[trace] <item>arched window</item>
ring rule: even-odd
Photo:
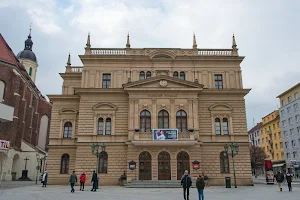
[[[138,79],[143,80],[145,79],[145,74],[142,70],[142,72],[140,72],[140,78]]]
[[[98,168],[98,173],[107,173],[108,163],[108,154],[105,152],[101,152],[99,157]]]
[[[173,77],[177,79],[178,77],[178,72],[176,71],[174,72],[173,73]]]
[[[158,128],[169,128],[169,113],[165,110],[161,110],[158,114]]]
[[[181,80],[185,80],[185,72],[181,71],[183,72],[180,72],[180,78]]]
[[[151,72],[149,70],[146,74],[146,79],[150,79],[151,77]]]
[[[104,122],[103,118],[99,118],[98,121],[98,135],[103,135],[104,126]]]
[[[107,118],[106,120],[105,127],[105,134],[107,135],[111,135],[111,118]]]
[[[221,122],[219,118],[216,118],[215,121],[215,131],[217,135],[220,135],[221,133],[221,123],[220,125]]]
[[[29,72],[29,76],[33,75],[32,74],[32,67],[30,67]]]
[[[67,138],[71,138],[72,136],[72,123],[70,122],[66,122],[64,125],[64,136],[62,137]]]
[[[220,172],[223,173],[229,173],[229,162],[228,155],[227,153],[223,151],[223,152],[220,153]]]
[[[61,158],[61,162],[60,173],[63,174],[68,174],[69,168],[69,155],[67,154],[63,154]]]
[[[228,119],[227,118],[223,118],[222,126],[223,128],[223,133],[224,135],[228,135],[229,134],[228,125]]]
[[[187,115],[185,111],[181,110],[179,110],[176,114],[176,124],[177,130],[178,128],[180,132],[186,132],[187,130]]]
[[[140,114],[140,131],[143,132],[150,132],[151,130],[151,115],[149,111],[147,110],[143,110]]]
[[[4,81],[0,80],[0,102],[3,102],[4,101],[4,97],[5,85]]]

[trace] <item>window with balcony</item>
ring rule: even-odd
[[[294,96],[295,100],[299,99],[300,97],[299,98],[299,93],[297,92],[293,94],[295,95]]]
[[[288,98],[288,103],[291,103],[292,101],[292,97],[290,95]]]
[[[163,128],[169,128],[169,113],[165,110],[161,110],[158,114],[158,128],[162,129]]]
[[[293,140],[290,142],[292,143],[292,147],[296,147],[296,142],[297,141]]]
[[[187,115],[185,111],[181,110],[179,110],[176,114],[176,125],[177,129],[181,132],[186,132],[187,130]]]
[[[215,87],[217,89],[222,89],[223,88],[223,84],[222,75],[214,75]]]
[[[147,110],[143,110],[140,114],[140,131],[143,132],[150,132],[151,130],[151,115],[149,111]]]
[[[292,106],[294,107],[294,111],[298,111],[298,103],[296,103]]]
[[[110,88],[111,86],[111,74],[103,74],[102,84],[102,88]]]

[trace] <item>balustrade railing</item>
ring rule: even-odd
[[[124,49],[108,49],[92,48],[91,50],[91,54],[96,55],[126,55],[126,50]]]
[[[232,54],[232,50],[230,49],[216,49],[218,50],[212,49],[199,49],[198,51],[198,55],[203,56],[231,56]]]
[[[81,73],[83,69],[83,67],[71,67],[71,72]]]

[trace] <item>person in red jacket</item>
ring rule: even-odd
[[[86,175],[84,171],[80,176],[80,190],[83,191],[84,191],[84,186],[86,179]]]

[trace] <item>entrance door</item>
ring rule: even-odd
[[[139,180],[150,180],[152,179],[151,172],[151,154],[148,152],[142,152],[139,156]]]
[[[182,175],[183,175],[185,170],[190,170],[189,157],[188,153],[186,152],[179,152],[177,156],[177,179],[180,180],[181,180]]]
[[[165,152],[161,152],[158,156],[158,180],[171,180],[171,176],[170,161],[170,157],[169,153]]]

